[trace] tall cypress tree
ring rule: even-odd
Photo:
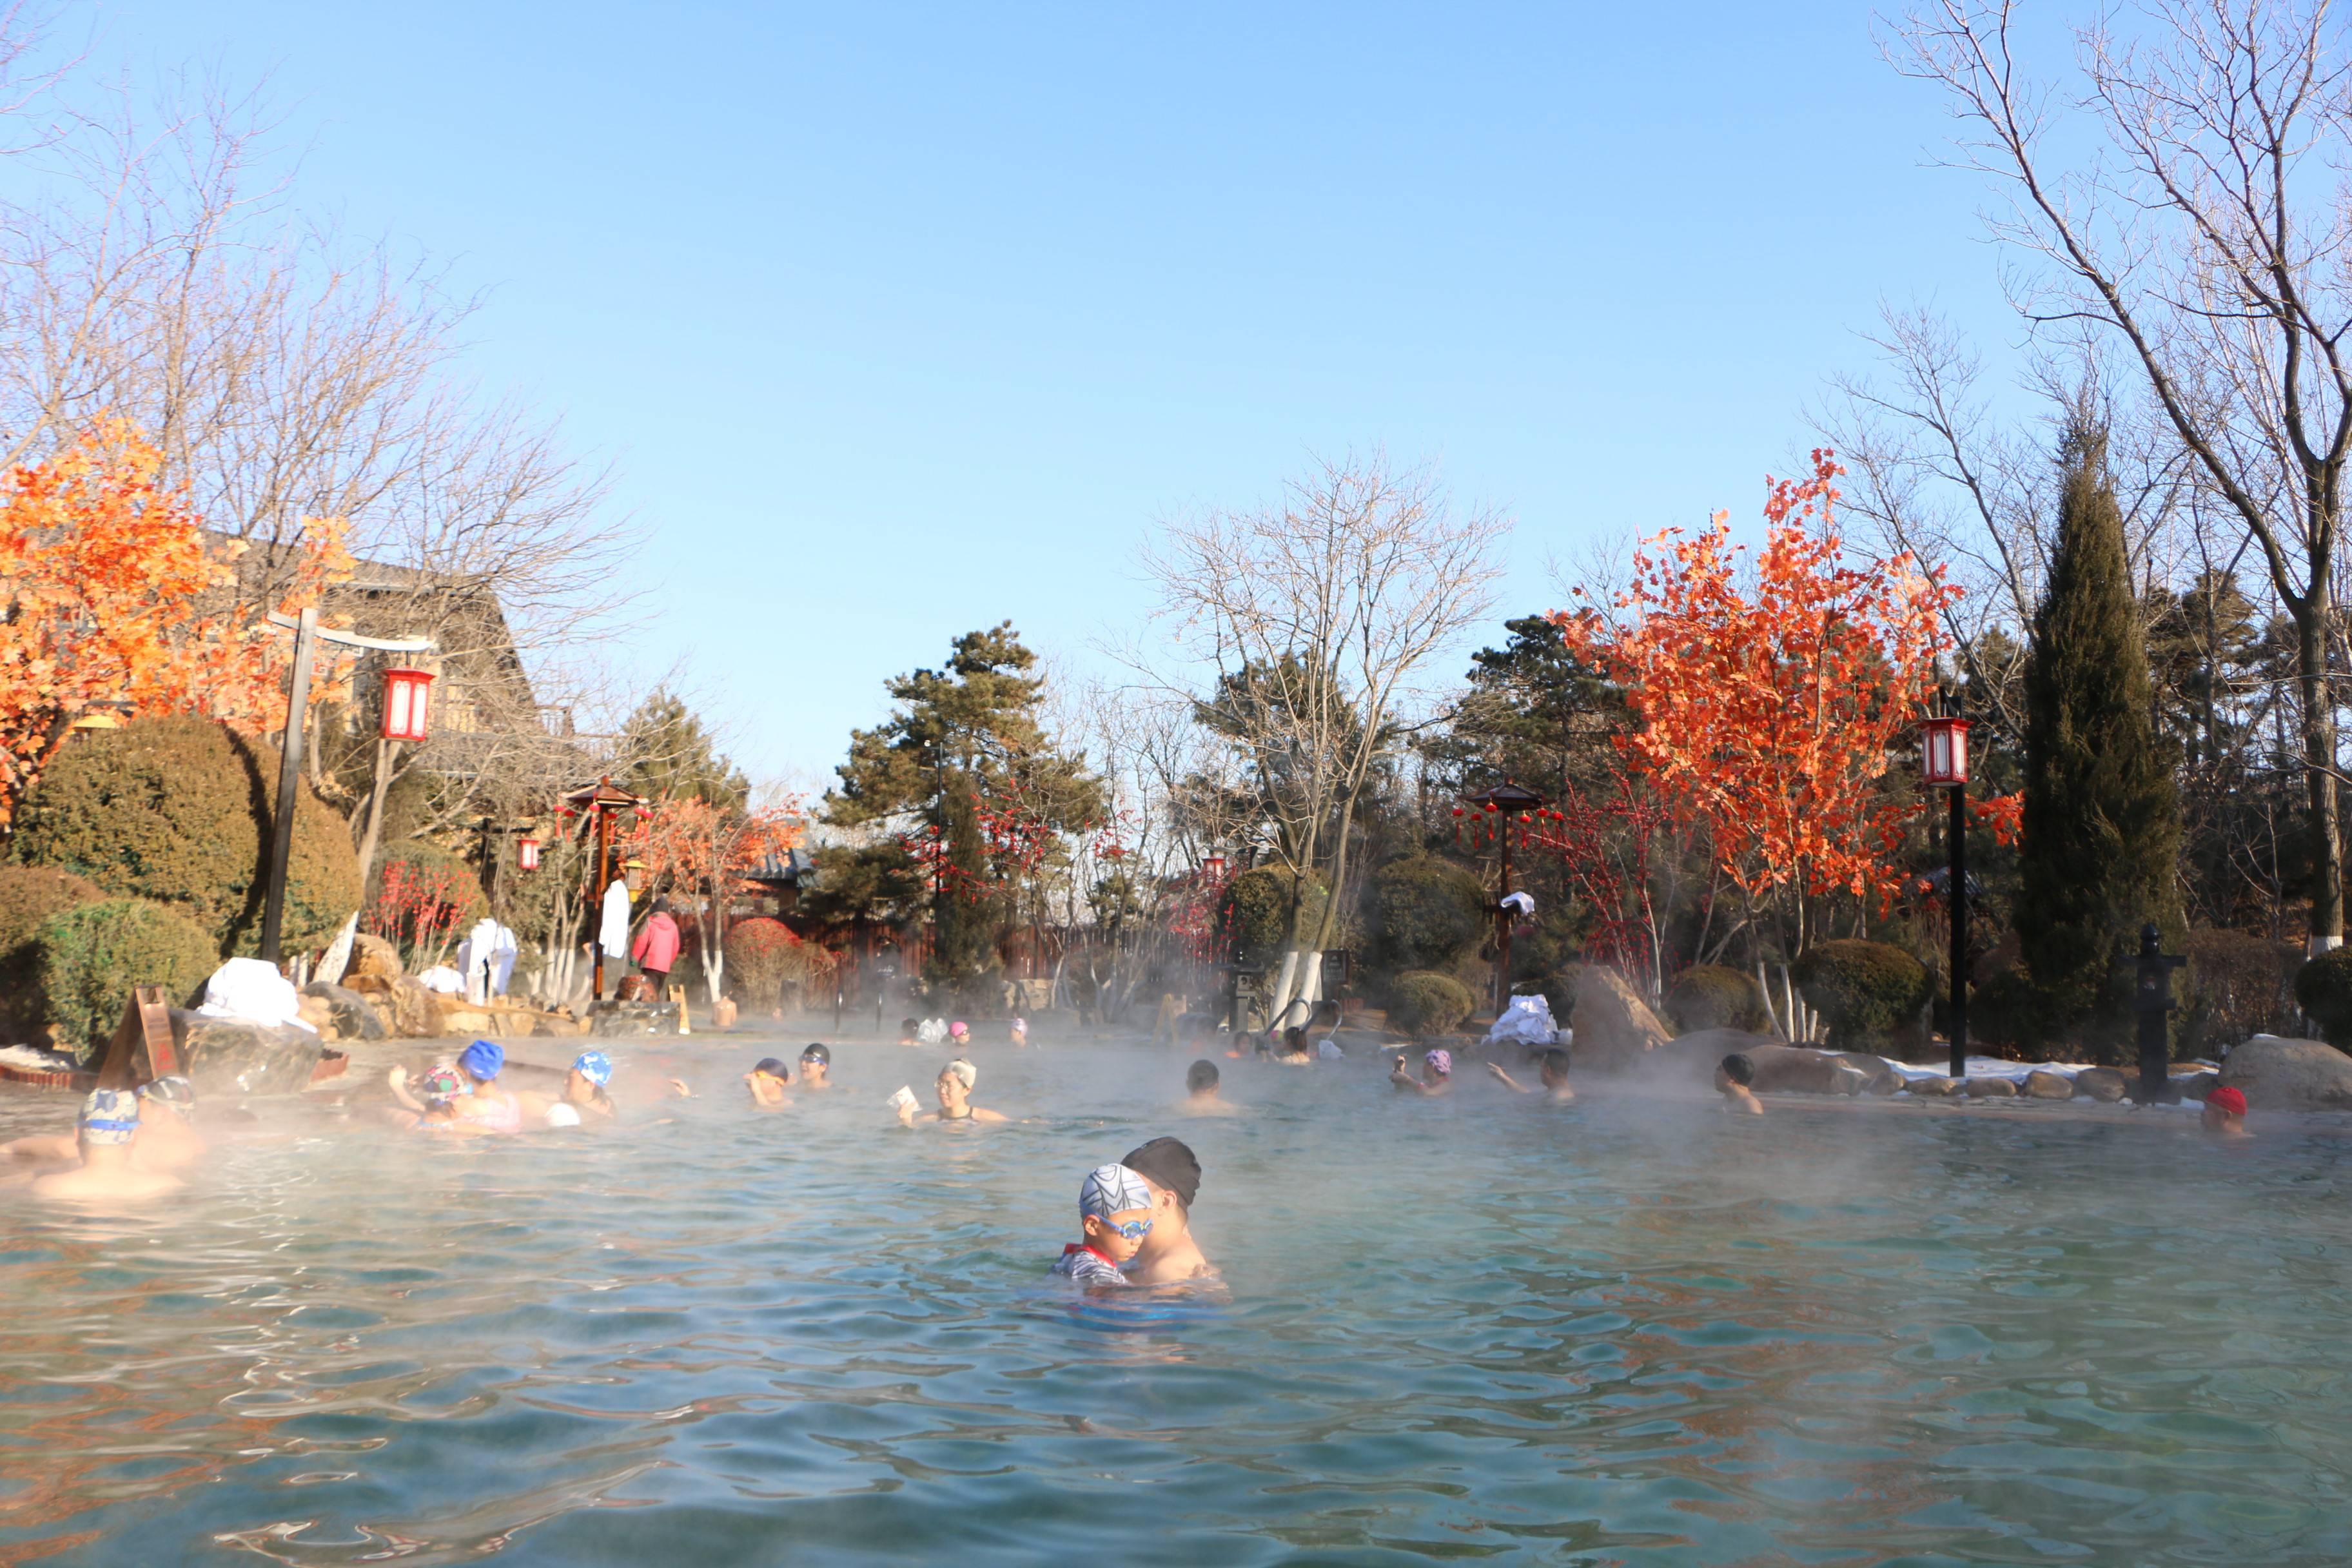
[[[2138,931],[2153,920],[2175,950],[2185,931],[2178,885],[2180,821],[2175,782],[2163,742],[2156,731],[2147,645],[2130,582],[2121,516],[2107,476],[2105,431],[2078,417],[2061,447],[2063,479],[2055,549],[2047,592],[2036,616],[2025,686],[2025,786],[2017,926],[2028,969],[2045,1002],[2045,1022],[2053,1030],[2077,1029],[2103,1059],[2116,1055],[2130,1036],[2129,985],[2113,964],[2119,949],[2136,949]]]

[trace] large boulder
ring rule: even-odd
[[[2074,1081],[2063,1074],[2037,1068],[2027,1074],[2020,1091],[2024,1098],[2056,1100],[2072,1099],[2075,1091]]]
[[[1984,1077],[1970,1077],[1961,1081],[1960,1091],[1968,1097],[1974,1099],[1997,1099],[2016,1097],[2019,1091],[2017,1082],[2006,1078]]]
[[[1578,1067],[1602,1072],[1620,1072],[1641,1067],[1651,1053],[1673,1037],[1664,1024],[1615,969],[1596,963],[1583,971],[1571,1019]]]
[[[2085,1097],[2097,1101],[2112,1103],[2123,1100],[2129,1091],[2132,1080],[2118,1069],[2095,1067],[2082,1069],[2074,1075],[2074,1085],[2077,1091]]]
[[[173,1033],[183,1068],[201,1096],[242,1096],[299,1092],[307,1088],[322,1056],[318,1036],[292,1025],[261,1025],[176,1009],[172,1012]]]
[[[2352,1110],[2352,1058],[2322,1041],[2257,1035],[2233,1049],[2222,1064],[2218,1085],[2242,1090],[2251,1110]]]
[[[390,1024],[394,1032],[404,1037],[425,1038],[437,1037],[442,1032],[442,1016],[435,994],[414,977],[403,976],[392,982],[390,990],[385,995],[391,1013]]]
[[[405,972],[396,946],[386,938],[369,932],[354,932],[351,959],[345,975],[346,982],[356,976],[374,977],[388,981],[399,979]]]
[[[1931,1075],[1909,1079],[1905,1087],[1908,1093],[1920,1098],[1947,1098],[1959,1091],[1959,1081],[1948,1076]]]
[[[2257,1035],[2225,1058],[2221,1066],[2221,1089],[2236,1089],[2246,1097],[2246,1110],[2352,1110],[2352,1058],[2321,1039],[2281,1039],[2275,1035]]]
[[[303,995],[325,1003],[337,1033],[345,1039],[375,1040],[385,1038],[389,1032],[383,1017],[364,994],[344,986],[324,983],[315,983],[304,988]]]

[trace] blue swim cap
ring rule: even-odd
[[[138,1102],[132,1091],[96,1089],[87,1097],[79,1115],[78,1130],[82,1140],[93,1144],[119,1144],[128,1142],[138,1129]]]
[[[503,1047],[488,1040],[478,1039],[465,1048],[458,1059],[458,1067],[477,1080],[486,1081],[496,1079],[502,1068],[504,1059]]]
[[[572,1064],[572,1068],[593,1084],[602,1087],[609,1085],[614,1072],[613,1064],[604,1053],[595,1050],[582,1052]]]

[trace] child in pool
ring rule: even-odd
[[[1540,1088],[1524,1086],[1514,1079],[1496,1063],[1487,1063],[1491,1075],[1514,1092],[1525,1094],[1540,1093],[1549,1101],[1563,1103],[1573,1101],[1575,1094],[1569,1082],[1570,1057],[1567,1051],[1553,1047],[1543,1051],[1539,1059]]]
[[[743,1079],[755,1107],[763,1110],[775,1110],[790,1106],[793,1102],[784,1091],[792,1080],[790,1068],[777,1058],[762,1058]]]
[[[1714,1079],[1716,1089],[1727,1102],[1727,1109],[1735,1113],[1757,1115],[1764,1114],[1764,1109],[1749,1088],[1754,1077],[1754,1067],[1751,1059],[1744,1055],[1736,1053],[1725,1057],[1716,1069]]]
[[[1067,1245],[1050,1272],[1089,1289],[1125,1287],[1129,1282],[1119,1269],[1137,1254],[1154,1225],[1154,1198],[1147,1178],[1122,1164],[1108,1164],[1091,1171],[1082,1184],[1079,1199],[1082,1240]]]

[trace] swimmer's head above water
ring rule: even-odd
[[[1213,1063],[1206,1059],[1193,1061],[1186,1071],[1186,1085],[1188,1091],[1194,1096],[1213,1095],[1218,1091],[1221,1074]]]
[[[1091,1171],[1082,1184],[1078,1205],[1086,1246],[1115,1265],[1132,1258],[1152,1229],[1154,1200],[1151,1187],[1143,1175],[1122,1164],[1108,1164]]]
[[[457,1066],[467,1078],[479,1084],[487,1084],[496,1079],[502,1070],[504,1060],[503,1048],[495,1043],[485,1039],[476,1039],[459,1056]]]

